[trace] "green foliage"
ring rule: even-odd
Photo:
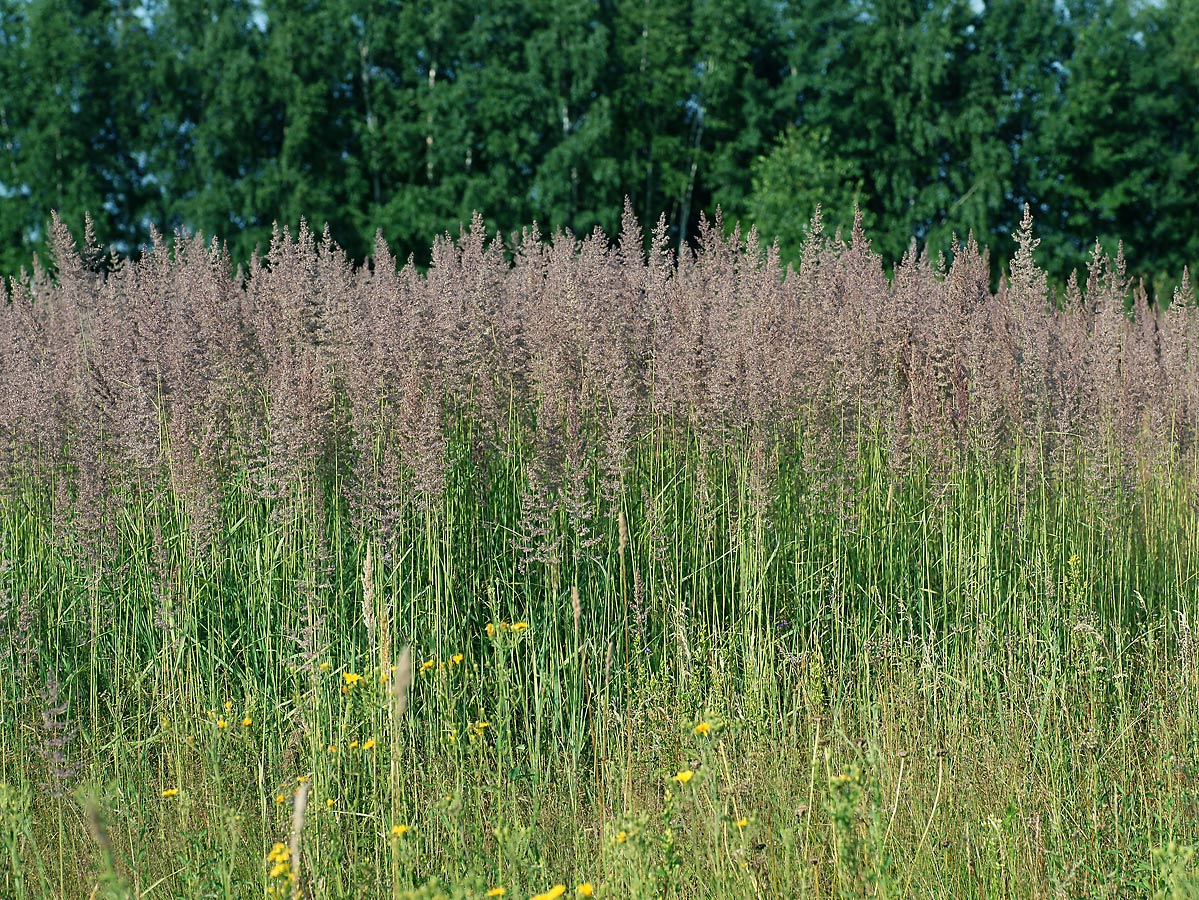
[[[170,497],[124,505],[114,547],[120,565],[101,569],[55,540],[54,500],[30,484],[0,505],[4,596],[33,599],[31,642],[34,662],[17,664],[0,688],[0,897],[189,896],[237,897],[290,888],[287,845],[299,780],[309,785],[298,872],[311,896],[478,897],[497,885],[519,898],[590,882],[598,896],[788,896],[897,897],[949,890],[955,897],[1148,894],[1173,899],[1193,891],[1199,720],[1191,627],[1195,614],[1190,478],[1177,471],[1117,493],[1096,492],[1082,475],[1027,491],[1020,468],[963,458],[947,484],[929,480],[918,467],[898,482],[865,445],[845,515],[824,508],[800,479],[765,510],[753,501],[736,450],[702,456],[642,446],[616,507],[627,512],[628,543],[610,516],[594,520],[602,541],[590,558],[520,565],[503,538],[521,523],[522,454],[494,461],[485,481],[469,453],[458,453],[445,500],[407,517],[393,545],[379,546],[310,494],[284,507],[233,492],[226,499],[229,527],[205,551],[195,544]],[[46,761],[45,677],[58,674],[76,734],[61,747],[75,774],[56,777]],[[412,642],[413,681],[403,719],[394,710],[399,646]],[[671,511],[665,545],[642,504],[651,495]],[[575,614],[555,571],[579,591]],[[693,503],[702,483],[715,524]]]
[[[883,256],[896,261],[912,239],[943,251],[970,231],[999,258],[1008,258],[1023,205],[1031,204],[1061,285],[1098,238],[1110,252],[1122,237],[1130,270],[1162,293],[1199,254],[1192,188],[1199,173],[1199,72],[1193,53],[1199,30],[1194,4],[1033,0],[907,2],[903,0],[606,0],[600,3],[510,0],[482,5],[456,0],[367,0],[162,3],[3,0],[0,9],[0,272],[14,274],[44,242],[52,208],[77,232],[90,211],[99,240],[119,253],[137,252],[154,228],[169,235],[180,228],[226,240],[236,262],[267,246],[273,224],[324,223],[356,260],[367,257],[378,229],[399,252],[425,262],[431,239],[480,213],[505,236],[535,219],[543,230],[614,231],[625,195],[643,222],[663,216],[676,247],[695,235],[700,216],[751,219],[791,255],[817,201],[833,224],[845,225],[847,198],[857,198]]]
[[[863,181],[854,177],[855,168],[846,160],[838,158],[828,129],[816,132],[792,128],[785,133],[776,148],[767,156],[758,159],[753,166],[753,187],[748,214],[766,240],[777,237],[783,259],[797,260],[808,233],[808,218],[820,207],[823,220],[830,233],[839,230],[848,237],[853,226],[855,210],[864,204]]]

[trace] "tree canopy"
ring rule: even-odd
[[[848,228],[857,204],[877,249],[896,260],[914,240],[936,252],[969,232],[1006,259],[1025,203],[1035,212],[1045,266],[1062,281],[1098,238],[1110,251],[1122,239],[1130,271],[1164,288],[1199,258],[1199,209],[1191,197],[1199,170],[1199,13],[1185,0],[831,0],[321,0],[201,0],[179,3],[120,0],[0,0],[0,274],[14,274],[44,242],[52,208],[77,232],[90,212],[97,238],[118,253],[136,253],[157,232],[196,231],[222,239],[239,262],[267,243],[274,223],[327,225],[334,239],[358,259],[369,254],[378,229],[394,249],[425,262],[432,238],[481,213],[489,227],[508,235],[536,221],[542,230],[615,231],[626,195],[642,222],[663,218],[676,244],[692,238],[702,215],[757,224],[766,241],[778,236],[784,259],[796,254],[817,202],[828,225]]]

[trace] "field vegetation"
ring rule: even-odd
[[[107,268],[94,242],[55,228],[52,262],[11,283],[0,324],[0,898],[288,898],[1195,897],[1199,887],[1199,309],[1186,277],[1163,310],[1101,249],[1060,295],[1050,291],[1027,214],[997,291],[986,252],[967,239],[947,259],[909,253],[889,276],[861,227],[831,235],[814,219],[798,264],[786,271],[756,234],[705,222],[694,249],[672,254],[664,225],[646,237],[627,207],[618,237],[526,234],[506,246],[475,225],[435,243],[427,272],[397,262],[380,239],[369,265],[357,267],[327,238],[278,230],[267,254],[236,270],[216,244],[159,240],[142,259]]]

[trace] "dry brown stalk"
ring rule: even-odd
[[[300,854],[302,833],[305,822],[305,815],[310,785],[306,780],[300,784],[295,796],[289,845],[289,858],[291,863],[293,876],[292,885],[292,900],[300,900],[302,875]]]

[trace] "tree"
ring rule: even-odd
[[[1199,23],[1191,3],[1139,4],[1118,2],[1075,2],[1069,8],[1075,38],[1064,67],[1065,80],[1060,113],[1046,124],[1041,145],[1047,161],[1041,184],[1043,210],[1051,214],[1045,237],[1046,255],[1059,265],[1077,265],[1097,238],[1111,253],[1122,240],[1130,270],[1156,278],[1164,289],[1177,280],[1184,264],[1194,264],[1199,255],[1199,228],[1192,194],[1199,172],[1199,134],[1194,113],[1199,103],[1199,71],[1195,67],[1194,40],[1199,37]]]
[[[778,238],[782,260],[797,261],[804,244],[809,222],[818,205],[822,208],[822,217],[830,233],[840,229],[847,237],[853,225],[855,209],[863,205],[863,182],[853,165],[837,156],[829,129],[790,127],[770,153],[757,158],[753,167],[752,193],[748,200],[748,214],[766,241]],[[869,228],[873,228],[873,221],[863,223]]]
[[[146,48],[126,3],[41,0],[0,4],[0,230],[0,271],[11,273],[29,262],[29,249],[43,246],[50,212],[55,209],[76,233],[82,234],[84,215],[90,211],[98,238],[121,253],[135,249],[147,233],[141,212],[151,175],[143,168],[133,136],[139,90],[133,79]]]

